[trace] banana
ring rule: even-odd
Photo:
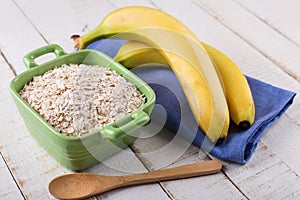
[[[140,65],[151,63],[156,63],[166,65],[168,65],[168,63],[161,54],[157,50],[150,46],[144,43],[136,41],[128,41],[121,46],[114,58],[114,61],[121,63],[123,65],[128,68],[133,68]]]
[[[242,72],[236,64],[227,56],[223,53],[217,49],[209,45],[202,43],[204,47],[214,62],[221,77],[224,87],[228,106],[231,118],[235,124],[239,126],[242,129],[248,129],[254,123],[255,117],[255,106],[254,101],[251,90],[246,78]]]
[[[223,85],[229,110],[230,116],[234,123],[243,129],[249,128],[254,122],[255,114],[255,109],[254,102],[250,88],[246,79],[238,67],[230,58],[220,51],[213,47],[207,44],[201,43],[213,61],[222,80]],[[162,55],[154,48],[144,43],[139,42],[135,41],[129,41],[122,45],[114,59],[116,61],[129,68],[132,68],[136,66],[151,63],[157,63],[165,65],[169,65],[168,64]]]
[[[207,53],[197,39],[186,27],[184,32],[181,27],[185,27],[181,22],[169,15],[161,11],[150,8],[135,6],[118,9],[112,12],[106,16],[99,26],[82,37],[78,36],[73,36],[70,38],[74,39],[75,48],[79,49],[83,49],[89,44],[97,40],[105,38],[112,38],[140,41],[156,48],[167,62],[174,72],[182,87],[189,103],[195,119],[201,128],[212,142],[216,141],[220,138],[226,138],[229,126],[229,113],[227,104],[223,90],[218,75],[210,58]]]

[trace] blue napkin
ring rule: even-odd
[[[231,121],[228,135],[226,139],[215,144],[211,143],[199,127],[194,119],[193,115],[183,91],[172,70],[166,67],[160,66],[147,66],[132,69],[133,74],[134,73],[146,82],[152,87],[156,94],[157,99],[156,104],[164,107],[167,116],[164,127],[181,136],[195,145],[207,151],[211,154],[218,158],[226,161],[230,161],[243,164],[249,160],[254,152],[261,137],[265,129],[281,116],[292,103],[296,93],[279,88],[247,76],[246,76],[252,92],[255,103],[256,113],[255,122],[248,130],[242,130]],[[110,40],[108,39],[95,42],[86,48],[102,51],[113,58],[120,47],[126,41],[120,40]],[[154,109],[154,116],[160,116],[159,109]],[[161,120],[153,117],[151,120]]]

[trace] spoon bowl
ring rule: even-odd
[[[52,180],[49,184],[49,190],[52,195],[58,198],[65,199],[73,199],[84,198],[98,193],[107,191],[112,189],[118,185],[119,181],[117,180],[117,176],[107,176],[94,174],[84,173],[75,173],[73,174],[68,174],[59,176]],[[99,191],[100,189],[101,187],[101,191]]]
[[[54,197],[62,199],[76,199],[85,198],[93,195],[111,190],[117,188],[127,186],[156,182],[170,180],[193,177],[217,173],[221,170],[222,166],[221,162],[217,160],[211,160],[198,163],[190,164],[177,167],[153,171],[145,173],[122,176],[108,176],[95,174],[85,173],[76,173],[59,176],[53,179],[49,184],[49,191]]]

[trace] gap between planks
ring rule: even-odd
[[[229,21],[234,19],[229,16],[220,12],[227,12],[226,8],[224,9],[219,5],[214,6],[211,2],[204,0],[193,0],[194,3],[200,8],[206,11],[210,16],[216,20],[242,40],[244,41],[253,48],[277,66],[292,78],[300,82],[300,74],[298,74],[297,70],[290,67],[288,63],[280,59],[284,58],[277,58],[271,53],[263,47],[259,47],[257,43],[248,38],[248,35],[244,35],[243,31],[236,30],[234,25]],[[273,31],[272,36],[280,38],[279,42],[287,42],[290,46],[289,50],[296,50],[300,52],[299,46],[287,39],[281,34],[276,31],[267,24],[265,23],[250,12],[249,12],[234,1],[232,0],[225,1],[227,6],[236,6],[240,8],[240,12],[248,16],[247,20],[248,20],[256,24],[255,25],[264,30]]]
[[[135,147],[134,144],[131,144],[129,147],[134,153],[136,157],[141,163],[148,172],[152,171],[151,170],[146,164],[142,157],[140,155],[139,157],[138,151],[139,153],[138,148]],[[167,188],[164,187],[161,182],[158,182],[158,183],[161,188],[166,194],[169,198],[173,200],[174,199],[176,199],[169,193],[171,192],[168,192]]]
[[[12,1],[19,10],[23,15],[27,21],[31,24],[34,29],[41,37],[45,42],[45,43],[49,44],[49,42],[47,40],[35,25],[26,14],[22,9],[17,3],[15,0],[12,0]]]
[[[8,60],[5,55],[1,50],[0,48],[0,54],[3,58],[4,60],[7,64],[14,75],[15,77],[17,74],[17,73],[14,67],[13,66]]]
[[[9,195],[15,195],[12,197],[12,196],[4,197],[6,198],[11,198],[17,199],[15,198],[25,199],[25,195],[23,193],[16,180],[11,171],[11,170],[8,165],[2,153],[0,151],[0,164],[1,164],[2,160],[4,165],[4,166],[6,170],[2,170],[1,171],[7,174],[2,177],[3,178],[5,179],[4,186],[5,185],[7,187],[11,187],[10,189],[15,191],[7,191],[8,188],[5,188],[5,190],[9,193],[6,193],[6,196]],[[4,198],[3,196],[1,197],[1,193],[0,195],[0,199],[1,198]],[[6,180],[9,179],[9,178],[12,180]],[[1,169],[1,165],[0,165],[0,169]],[[9,177],[6,177],[7,175]],[[12,183],[13,185],[13,186],[11,185]],[[4,178],[8,178],[6,179]],[[16,195],[18,196],[15,196]]]
[[[240,2],[236,0],[233,0],[235,3],[245,10],[250,13],[254,16],[259,20],[266,24],[272,29],[276,32],[281,35],[292,43],[299,47],[300,47],[300,45],[296,42],[289,36],[282,31],[275,27],[266,20],[261,17],[254,12],[250,9],[245,6]]]

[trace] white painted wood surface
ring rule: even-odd
[[[276,31],[270,26],[262,21],[233,1],[231,0],[225,0],[221,1],[215,0],[195,0],[195,2],[203,8],[219,21],[232,31],[245,40],[262,54],[267,57],[273,62],[280,67],[287,73],[291,76],[299,81],[300,79],[300,68],[296,67],[300,60],[299,54],[300,52],[299,46],[292,42],[280,33]],[[289,9],[284,10],[283,6],[283,12],[282,16],[290,15]],[[297,7],[299,1],[294,1],[295,7]],[[292,23],[291,24],[299,29],[299,25]],[[273,4],[271,5],[269,9],[273,9]],[[286,3],[284,0],[282,3]]]
[[[73,50],[72,43],[68,37],[74,33],[82,34],[97,26],[105,15],[116,8],[132,5],[141,5],[160,9],[174,16],[183,22],[202,40],[218,48],[230,56],[241,68],[244,73],[268,83],[300,93],[300,73],[298,65],[300,56],[299,40],[300,24],[296,23],[299,18],[295,8],[299,4],[297,0],[281,1],[275,1],[266,0],[260,1],[232,0],[180,0],[171,2],[166,0],[129,0],[125,1],[113,0],[91,0],[83,1],[75,0],[49,1],[27,0],[2,0],[0,8],[0,26],[4,28],[0,32],[0,75],[1,79],[0,88],[0,139],[0,180],[2,184],[5,179],[5,185],[0,188],[0,199],[53,199],[47,190],[47,185],[50,180],[58,175],[72,172],[59,164],[39,146],[27,131],[16,109],[8,90],[8,84],[15,72],[19,73],[25,70],[22,59],[25,53],[49,43],[57,43],[69,52]],[[296,98],[293,106],[274,124],[266,130],[251,160],[245,165],[223,162],[224,166],[222,173],[210,176],[138,186],[108,192],[91,199],[230,199],[297,199],[300,195],[300,133],[299,129],[300,119],[300,99]],[[170,145],[169,149],[163,148],[173,140],[173,134],[163,131],[154,135],[137,140],[131,147],[100,164],[86,171],[110,175],[141,172],[207,160],[213,158],[196,147],[185,145],[185,141],[179,139],[174,146]],[[166,155],[170,157],[180,155],[173,163],[166,162]],[[280,11],[284,13],[285,18],[279,15]]]
[[[167,131],[163,131],[153,136],[142,139],[138,139],[134,144],[133,147],[138,152],[141,159],[149,169],[153,170],[162,168],[175,167],[181,165],[209,160],[209,157],[201,150],[183,139],[179,137],[174,137],[174,134]],[[163,182],[162,185],[171,197],[175,199],[222,199],[226,196],[226,199],[246,199],[244,195],[237,189],[223,173],[220,173],[215,175],[176,181]]]
[[[272,28],[279,32],[280,34],[284,36],[288,39],[294,42],[299,46],[300,44],[300,31],[299,27],[294,25],[299,23],[300,14],[299,12],[300,2],[296,0],[277,1],[267,0],[250,0],[252,1],[244,0],[236,0],[242,7],[250,12]]]
[[[0,199],[5,200],[14,199],[18,200],[19,199],[23,199],[23,197],[10,172],[6,164],[1,155],[0,156],[0,178],[2,185],[1,183],[0,189],[1,193],[0,194]]]
[[[1,91],[0,106],[1,114],[0,118],[1,122],[0,133],[1,143],[1,152],[7,164],[15,177],[16,183],[21,189],[22,193],[26,199],[47,199],[52,198],[48,192],[47,185],[54,177],[64,173],[70,173],[71,171],[63,167],[48,154],[30,135],[26,129],[9,93],[8,84],[15,74],[1,56],[1,66],[0,70],[1,78]],[[113,157],[96,167],[89,169],[89,172],[108,174],[112,175],[117,174],[122,174],[127,171],[132,172],[143,172],[147,171],[143,165],[135,156],[130,149],[128,149]],[[112,193],[107,193],[111,199],[116,199],[120,197],[127,199],[152,199],[156,197],[159,199],[168,199],[167,195],[158,184],[151,184],[142,186],[134,187],[124,190],[117,190]],[[20,24],[19,30],[24,25],[28,32],[28,40],[33,40],[39,35],[34,27],[30,24]],[[49,37],[58,41],[65,36],[59,34],[55,31],[49,32],[47,36],[43,36],[47,42]],[[25,21],[29,17],[25,14],[16,15],[14,19],[16,23]],[[16,46],[21,47],[27,45],[31,47],[30,51],[39,47],[33,47],[27,44],[27,40],[20,40]],[[24,56],[14,58],[13,53],[6,53],[11,55],[11,63],[15,63]],[[39,7],[32,7],[31,13],[40,10]],[[47,8],[40,5],[42,12],[46,12]],[[68,12],[64,6],[63,9],[56,12]],[[31,1],[21,1],[29,6]],[[5,40],[1,40],[7,46],[11,45]],[[24,64],[17,72],[25,70]],[[32,15],[33,20],[38,20],[38,17]],[[16,195],[16,199],[18,194],[10,192],[10,195]],[[1,191],[0,194],[6,195],[5,191]],[[12,2],[9,1],[6,3],[10,6]],[[42,47],[48,43],[44,42],[41,45]],[[53,2],[53,6],[58,4],[58,2]],[[46,30],[48,29],[44,26],[40,27]],[[64,43],[70,42],[67,38]],[[1,20],[5,25],[7,21]]]
[[[9,63],[14,67],[15,71],[19,73],[25,70],[22,60],[23,56],[27,53],[32,50],[40,47],[45,44],[44,40],[41,36],[27,19],[18,7],[13,1],[7,0],[2,0],[0,8],[0,21],[1,25],[0,38],[0,45],[1,51],[5,56]],[[7,17],[12,15],[14,17]]]

